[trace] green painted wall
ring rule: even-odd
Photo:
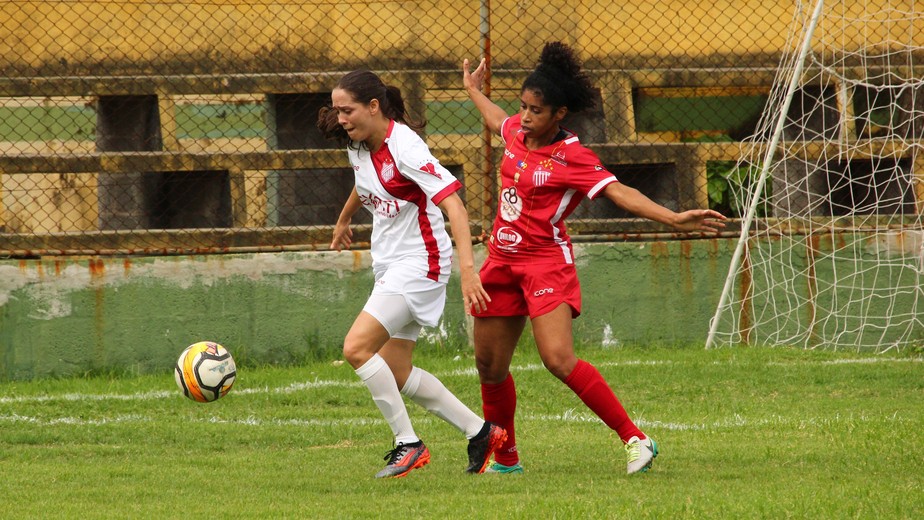
[[[317,252],[135,258],[71,258],[0,261],[0,380],[128,371],[142,373],[168,371],[186,345],[208,338],[226,345],[240,364],[291,363],[306,359],[337,359],[342,338],[364,303],[372,284],[369,251],[341,252]],[[735,244],[730,239],[671,242],[590,244],[575,246],[584,297],[584,313],[575,323],[575,332],[582,341],[611,345],[656,341],[689,343],[704,341]],[[443,320],[437,328],[425,330],[421,348],[457,348],[468,345],[468,333],[459,295],[458,279],[454,276]],[[477,247],[478,263],[484,256],[484,247]]]

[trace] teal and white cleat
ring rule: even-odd
[[[520,474],[524,473],[523,467],[518,463],[511,466],[507,466],[496,462],[492,462],[485,470],[484,473],[509,474]]]
[[[652,465],[653,459],[657,457],[659,451],[657,443],[649,437],[644,440],[640,440],[637,436],[633,436],[625,445],[627,457],[627,473],[631,475],[636,473],[648,471]]]

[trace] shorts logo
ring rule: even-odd
[[[534,296],[541,296],[547,294],[551,294],[554,292],[554,288],[548,287],[534,292]]]
[[[512,228],[504,226],[498,229],[495,233],[498,247],[510,251],[516,251],[516,246],[522,241],[522,237]]]

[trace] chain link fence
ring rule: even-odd
[[[426,1],[186,0],[7,1],[0,8],[0,255],[24,257],[59,254],[157,254],[324,249],[354,180],[344,151],[321,138],[315,126],[318,109],[330,102],[330,92],[343,73],[360,68],[371,69],[402,90],[411,112],[428,120],[424,136],[437,158],[462,181],[475,237],[493,221],[500,141],[484,133],[480,117],[461,86],[461,61],[486,56],[491,64],[490,96],[512,114],[519,108],[519,87],[546,41],[562,40],[576,49],[599,90],[597,109],[570,117],[566,124],[597,152],[616,177],[673,210],[709,206],[735,217],[740,207],[727,190],[729,172],[761,117],[796,8],[791,1],[575,1],[483,0],[479,2]],[[632,218],[606,200],[582,202],[568,226],[577,240],[668,237],[669,229]],[[359,242],[368,241],[368,216],[357,217]]]

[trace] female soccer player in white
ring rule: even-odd
[[[476,362],[482,384],[484,418],[503,427],[509,435],[487,472],[522,473],[515,441],[514,422],[516,391],[509,367],[528,315],[541,359],[548,370],[567,385],[605,424],[618,433],[626,449],[628,474],[647,470],[658,451],[657,444],[637,428],[595,366],[574,356],[572,322],[581,312],[581,294],[573,259],[573,250],[563,222],[585,196],[592,199],[602,194],[629,212],[686,231],[717,231],[724,217],[713,210],[693,210],[677,213],[659,205],[636,190],[617,181],[593,152],[581,145],[576,135],[558,125],[567,114],[592,107],[594,89],[570,48],[557,41],[544,46],[538,65],[522,84],[520,113],[510,117],[480,91],[486,72],[484,59],[472,73],[467,59],[463,63],[463,84],[490,130],[504,138],[505,151],[500,168],[502,182],[498,211],[490,238],[488,256],[480,272],[483,286],[491,298],[485,310],[474,309],[474,334]]]
[[[375,284],[371,295],[347,334],[343,346],[344,356],[368,388],[395,437],[395,448],[386,454],[387,465],[375,477],[400,477],[428,463],[431,455],[411,425],[402,394],[462,431],[469,440],[467,472],[481,473],[506,437],[505,430],[480,418],[451,393],[436,377],[412,364],[412,352],[422,326],[435,326],[443,311],[453,248],[440,209],[448,216],[459,257],[464,308],[483,309],[489,299],[475,271],[467,212],[457,192],[462,184],[433,157],[424,141],[413,131],[424,126],[408,118],[399,88],[385,85],[377,75],[368,71],[354,71],[344,76],[332,92],[332,107],[326,107],[319,112],[318,126],[325,135],[346,142],[349,159],[355,174],[355,186],[346,202],[334,230],[331,248],[338,251],[351,246],[351,218],[362,206],[373,214],[371,246]]]

